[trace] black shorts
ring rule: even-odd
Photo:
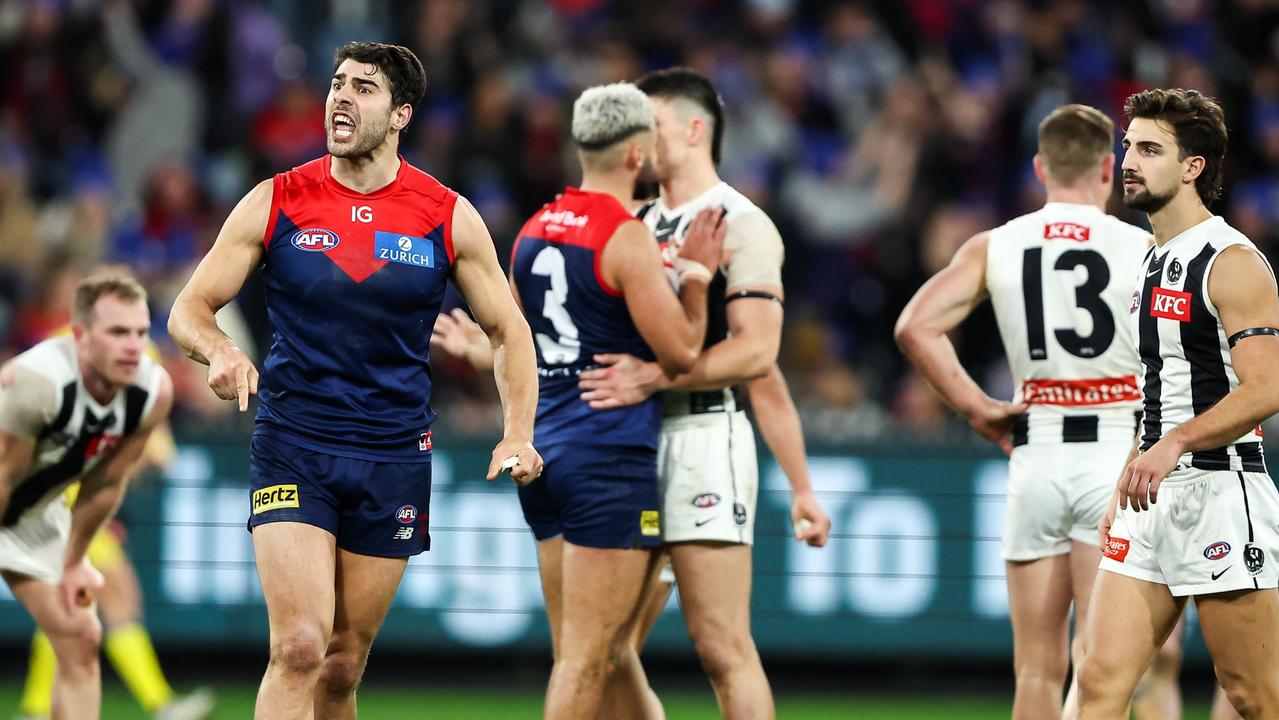
[[[431,466],[429,462],[397,463],[355,459],[314,451],[274,438],[253,435],[250,447],[250,513],[248,524],[250,532],[258,525],[281,521],[305,523],[326,530],[335,536],[337,546],[350,552],[381,557],[409,557],[430,549],[428,515],[431,485]]]

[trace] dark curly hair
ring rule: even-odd
[[[334,57],[334,72],[347,59],[376,66],[388,80],[392,97],[392,106],[397,107],[406,104],[416,107],[423,97],[427,86],[426,72],[418,57],[410,50],[403,46],[374,42],[359,42],[353,41],[338,47]]]
[[[1195,181],[1196,189],[1201,199],[1206,203],[1219,198],[1222,191],[1222,169],[1228,134],[1223,111],[1217,101],[1194,90],[1176,89],[1150,89],[1128,96],[1124,106],[1124,113],[1129,119],[1146,118],[1165,122],[1171,127],[1180,149],[1179,161],[1191,156],[1204,157],[1204,168]]]

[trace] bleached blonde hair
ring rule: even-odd
[[[581,149],[588,151],[602,150],[639,132],[654,129],[655,115],[651,100],[631,82],[621,82],[591,87],[583,91],[574,104],[571,128],[572,138]]]

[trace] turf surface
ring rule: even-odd
[[[996,720],[1009,717],[1010,699],[978,696],[919,697],[849,694],[844,696],[824,695],[782,695],[778,701],[778,720]],[[533,692],[473,689],[461,690],[376,687],[367,688],[360,696],[359,717],[363,720],[536,720],[540,717],[542,695]],[[668,720],[717,720],[719,716],[710,693],[662,692]],[[217,688],[219,704],[210,720],[244,720],[252,716],[255,688],[245,685],[224,685]],[[145,716],[123,689],[109,684],[105,691],[102,720],[145,720]],[[14,684],[2,684],[0,688],[0,719],[15,716],[20,689]],[[1192,703],[1187,709],[1187,717],[1207,717],[1208,709]]]
[[[541,695],[533,692],[486,691],[477,689],[460,690],[371,687],[360,694],[360,720],[535,720],[541,716]],[[919,700],[864,696],[835,696],[805,695],[780,698],[778,705],[778,718],[798,718],[804,720],[918,720],[944,718],[959,720],[985,720],[1007,716],[1008,703],[1000,699],[968,698],[935,698]],[[710,693],[663,693],[668,720],[716,720],[719,716]],[[218,686],[218,708],[210,718],[216,720],[243,720],[251,717],[255,689],[247,686]],[[109,684],[105,692],[102,720],[142,720],[145,716],[123,689]],[[8,684],[0,687],[0,718],[9,718],[17,706],[19,687]]]

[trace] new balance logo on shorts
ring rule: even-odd
[[[397,529],[393,536],[393,540],[408,540],[412,538],[414,533],[415,528],[410,526],[411,527],[401,527]]]
[[[251,499],[252,513],[254,515],[273,510],[288,508],[296,508],[300,506],[298,493],[296,484],[286,484],[266,487],[253,491]]]
[[[1130,548],[1130,542],[1126,539],[1108,536],[1105,544],[1103,548],[1103,556],[1118,562],[1123,563]]]

